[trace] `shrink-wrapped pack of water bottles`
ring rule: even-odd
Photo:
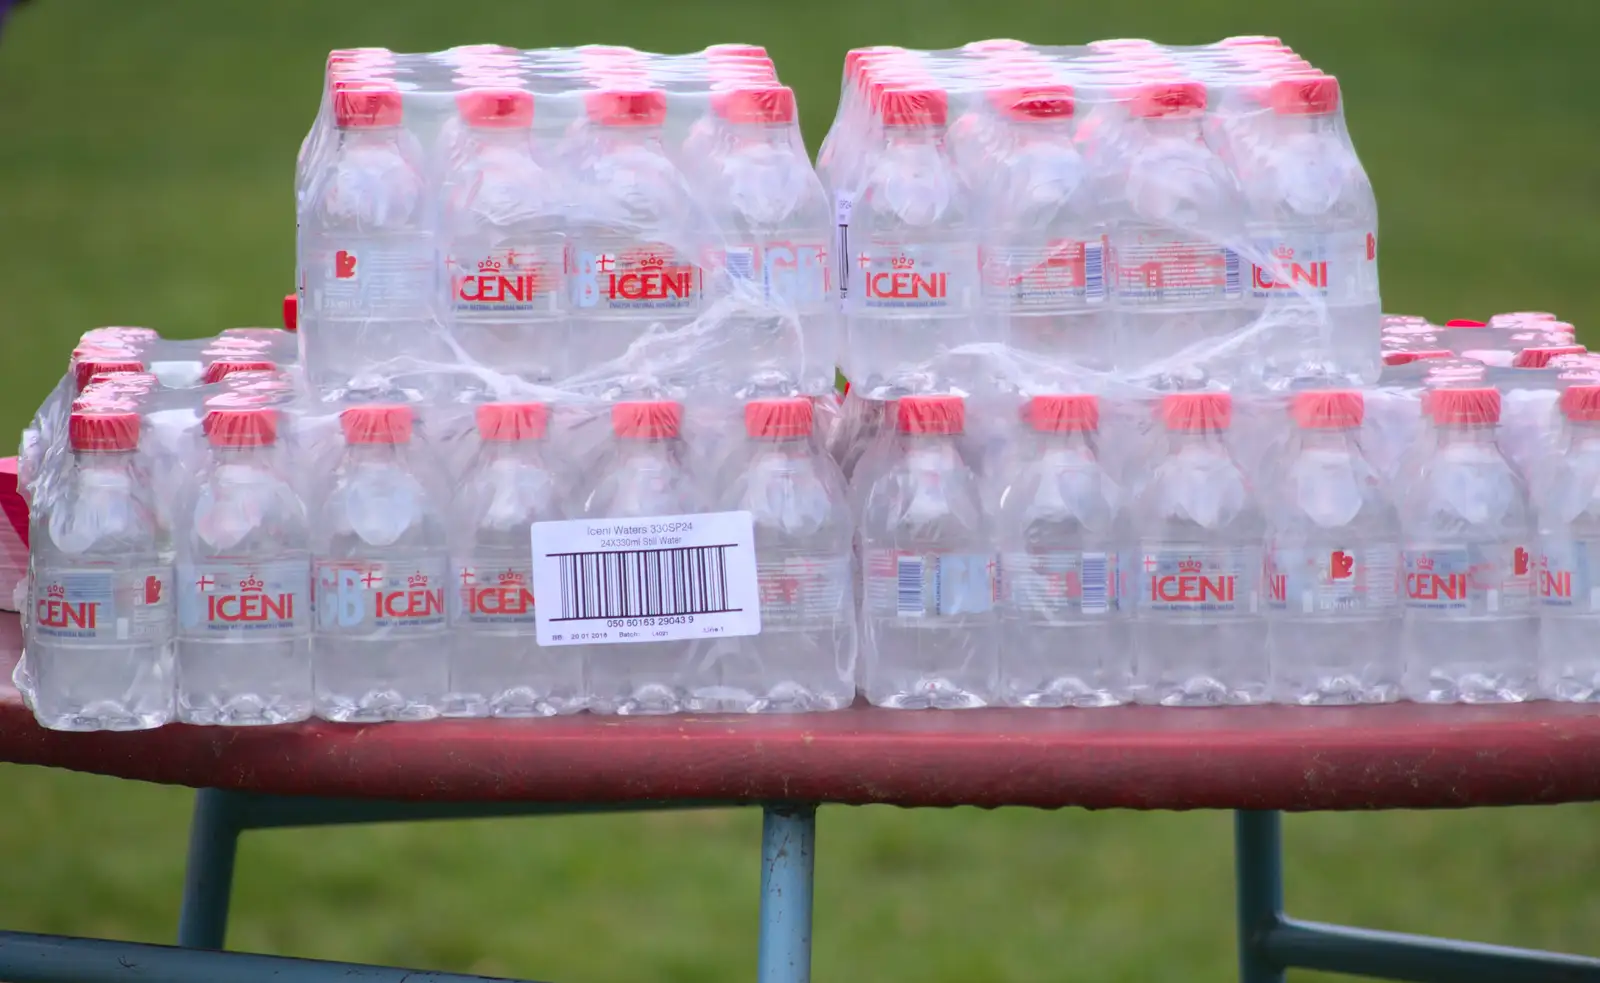
[[[415,56],[361,48],[334,52],[297,171],[297,333],[237,328],[200,341],[170,341],[143,327],[90,330],[24,437],[18,481],[33,510],[19,685],[45,726],[68,729],[498,716],[834,710],[861,698],[883,707],[1190,705],[1595,698],[1600,667],[1575,640],[1588,623],[1586,435],[1600,417],[1600,379],[1569,324],[1532,312],[1444,325],[1379,314],[1375,198],[1348,137],[1338,83],[1268,37],[1184,49],[1125,39],[1069,48],[989,40],[946,52],[873,47],[847,54],[838,115],[813,168],[799,133],[796,100],[761,47],[731,43],[680,56],[604,46],[530,51],[483,45]]]

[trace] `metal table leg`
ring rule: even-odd
[[[219,950],[224,948],[235,860],[239,835],[243,828],[244,811],[236,793],[215,789],[200,789],[196,794],[178,932],[178,944],[182,947]]]
[[[1281,817],[1277,811],[1238,811],[1235,818],[1235,832],[1238,947],[1241,983],[1285,983],[1285,968],[1268,957],[1264,942],[1282,919],[1283,905],[1281,858]]]
[[[759,983],[810,983],[815,831],[815,805],[797,805],[771,805],[764,807],[758,976]]]

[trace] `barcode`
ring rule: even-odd
[[[1240,261],[1238,253],[1231,249],[1224,249],[1225,273],[1225,283],[1224,290],[1225,296],[1232,298],[1242,296]]]
[[[743,610],[729,605],[727,552],[738,544],[729,543],[703,546],[629,551],[546,554],[558,563],[560,615],[550,621],[565,621],[727,613]]]
[[[728,248],[725,252],[725,263],[730,276],[740,280],[751,281],[755,280],[755,262],[754,249],[750,247]]]
[[[1103,300],[1105,295],[1104,272],[1104,248],[1102,243],[1094,242],[1086,242],[1084,249],[1084,275],[1086,299],[1091,302]]]
[[[922,617],[925,612],[924,589],[924,561],[922,557],[913,557],[903,556],[897,558],[897,593],[896,614],[903,617]]]
[[[1081,594],[1081,610],[1086,614],[1107,612],[1109,608],[1108,587],[1108,558],[1106,553],[1083,553],[1080,572]]]

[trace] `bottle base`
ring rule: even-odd
[[[47,715],[36,713],[36,719],[42,728],[58,731],[79,732],[111,731],[122,732],[156,729],[171,721],[168,714],[112,714],[86,711],[82,712]]]
[[[1012,694],[1004,703],[1009,706],[1029,708],[1096,708],[1120,705],[1127,702],[1127,697],[1109,688],[1097,687],[1081,679],[1069,678],[1056,680]]]
[[[489,697],[483,694],[450,694],[441,702],[440,715],[451,718],[540,718],[577,713],[587,708],[587,702],[578,697],[557,697],[546,694],[541,695],[530,689],[518,688]]]
[[[989,706],[991,702],[983,696],[943,679],[925,679],[917,681],[912,687],[902,691],[889,693],[867,693],[869,701],[876,706],[892,709],[974,709]]]
[[[594,713],[629,716],[667,715],[683,711],[686,707],[686,694],[676,688],[663,684],[645,684],[620,698],[611,700],[597,699],[589,707]]]
[[[1177,685],[1160,685],[1148,687],[1141,701],[1167,707],[1202,707],[1256,705],[1268,702],[1265,685],[1240,687],[1232,686],[1212,677],[1196,677]]]
[[[1474,674],[1455,678],[1431,677],[1420,685],[1411,687],[1407,696],[1418,703],[1450,704],[1454,703],[1475,704],[1500,704],[1524,702],[1536,698],[1534,687],[1526,680],[1506,678],[1501,676]]]
[[[1274,702],[1304,706],[1345,706],[1390,703],[1400,699],[1400,687],[1394,683],[1372,684],[1353,676],[1330,676],[1314,680],[1287,684],[1280,683],[1276,688]]]
[[[330,722],[345,723],[373,723],[397,721],[421,721],[433,719],[440,715],[438,707],[408,700],[395,693],[371,693],[357,700],[350,701],[325,699],[318,702],[316,709],[317,716]]]
[[[308,719],[313,711],[310,703],[268,703],[249,697],[241,697],[219,706],[187,706],[180,704],[175,718],[184,724],[222,726],[268,726],[298,722]]]

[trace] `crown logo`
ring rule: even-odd
[[[428,576],[419,571],[411,575],[408,579],[408,586],[415,589],[425,588],[428,586],[429,580]]]
[[[50,599],[64,599],[66,595],[66,591],[64,586],[60,584],[50,584],[47,589],[47,594]]]
[[[1286,245],[1279,245],[1273,251],[1273,255],[1280,260],[1288,261],[1294,258],[1295,252],[1293,248]]]
[[[1203,564],[1197,559],[1190,558],[1190,559],[1181,560],[1178,564],[1178,569],[1180,573],[1191,574],[1198,574],[1202,572]]]
[[[660,269],[664,267],[665,262],[660,256],[648,255],[639,260],[638,264],[640,268],[649,270]]]
[[[498,582],[502,585],[521,585],[525,582],[522,574],[515,570],[507,570],[502,572],[498,576]]]
[[[1425,555],[1417,558],[1416,565],[1419,570],[1431,571],[1434,566],[1434,560],[1430,557]]]
[[[265,583],[253,574],[246,579],[240,582],[240,588],[241,592],[263,592],[265,587]]]
[[[482,273],[497,273],[501,270],[501,265],[496,259],[486,259],[478,263],[478,270]]]
[[[891,260],[891,266],[895,269],[909,269],[913,268],[915,264],[915,260],[908,256],[902,255],[895,255]]]

